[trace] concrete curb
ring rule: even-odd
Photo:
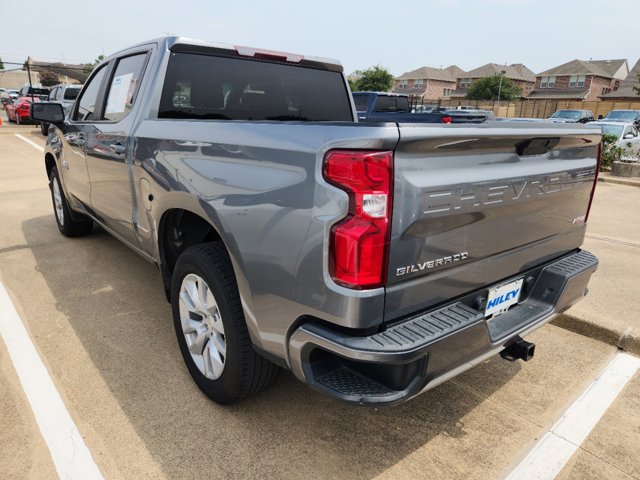
[[[633,354],[640,355],[640,330],[629,327],[626,332],[619,332],[604,326],[580,318],[569,314],[561,314],[552,321],[551,324],[593,339],[615,346],[619,349]]]
[[[607,175],[600,173],[599,178],[598,176],[598,181],[602,182],[622,185],[640,187],[640,178],[636,179],[630,178],[612,177],[611,175]]]

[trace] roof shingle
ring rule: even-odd
[[[455,82],[457,77],[455,76],[460,72],[464,71],[455,65],[451,65],[445,69],[440,69],[424,66],[412,71],[407,72],[396,78],[400,80],[405,79],[409,80],[412,79],[429,79],[446,81]]]
[[[622,79],[620,75],[616,76],[617,72],[626,64],[626,59],[600,60],[595,60],[585,61],[576,59],[571,61],[539,73],[538,76],[555,76],[578,75],[593,75],[608,78],[615,78]]]

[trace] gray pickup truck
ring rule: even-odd
[[[113,55],[95,68],[69,114],[57,103],[33,103],[31,117],[51,124],[44,157],[58,229],[67,237],[88,234],[95,222],[159,268],[172,309],[178,342],[187,367],[200,389],[217,403],[230,404],[268,387],[281,366],[322,394],[357,405],[399,404],[498,353],[511,360],[531,358],[535,346],[522,338],[582,298],[598,259],[581,249],[598,167],[601,131],[582,126],[541,124],[413,125],[390,123],[359,123],[342,66],[333,60],[169,37],[143,43]]]

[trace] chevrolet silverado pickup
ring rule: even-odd
[[[64,236],[87,235],[96,223],[158,267],[172,312],[177,339],[187,368],[200,389],[213,400],[227,405],[259,392],[271,384],[280,368],[290,369],[297,378],[330,397],[353,404],[386,405],[401,403],[498,353],[509,360],[530,359],[535,347],[522,338],[582,298],[598,260],[581,248],[598,169],[601,131],[578,125],[496,123],[451,125],[439,124],[359,123],[343,68],[335,60],[196,41],[180,37],[167,37],[142,43],[112,55],[95,68],[71,110],[65,114],[60,104],[41,102],[32,104],[32,117],[50,124],[43,163],[50,182],[55,222]]]

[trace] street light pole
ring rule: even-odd
[[[499,102],[500,101],[501,91],[501,87],[504,75],[506,74],[506,70],[502,70],[500,76],[499,88],[498,97],[497,101]]]

